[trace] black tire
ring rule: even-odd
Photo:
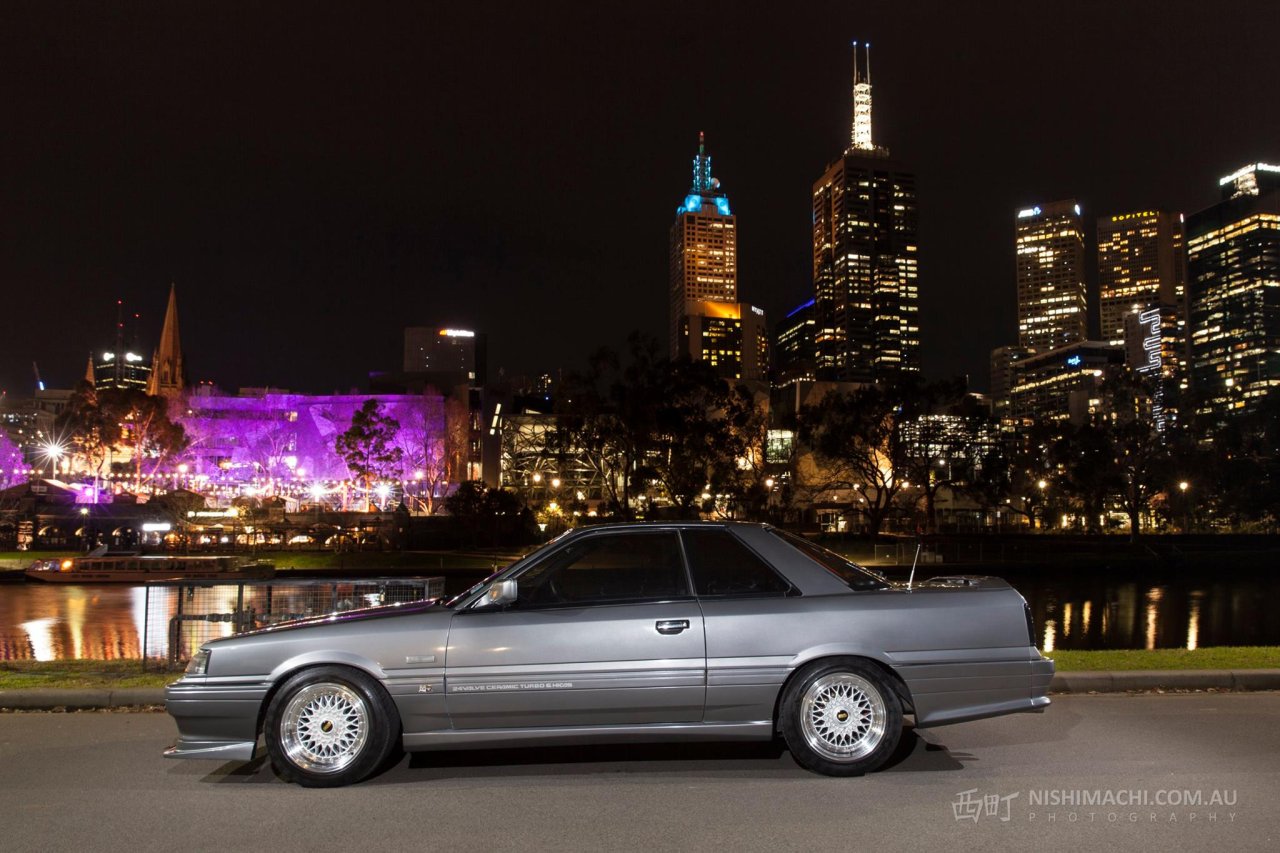
[[[901,701],[889,678],[874,664],[861,658],[832,658],[813,663],[801,670],[788,684],[780,705],[780,726],[787,745],[797,763],[809,770],[829,776],[859,776],[877,769],[893,754],[902,736],[903,715]]]
[[[273,767],[282,778],[306,787],[339,787],[357,782],[383,768],[399,738],[400,723],[397,711],[391,699],[376,681],[362,671],[342,666],[323,666],[298,672],[286,681],[270,702],[264,719],[264,736]]]

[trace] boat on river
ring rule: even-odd
[[[25,577],[44,582],[77,584],[102,583],[140,583],[165,580],[210,581],[264,580],[274,576],[275,568],[273,563],[230,556],[178,556],[105,553],[51,560],[37,560],[25,570]]]

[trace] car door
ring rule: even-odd
[[[445,664],[447,705],[454,728],[622,725],[701,721],[705,697],[705,643],[701,610],[690,589],[677,534],[671,530],[650,531],[605,531],[576,536],[517,576],[518,599],[504,608],[470,608],[457,612],[452,621]]]
[[[685,529],[681,534],[686,558],[704,616],[708,659],[705,721],[712,723],[737,723],[772,719],[779,692],[790,670],[790,664],[805,634],[802,615],[792,613],[793,587],[768,562],[727,529],[707,528]]]

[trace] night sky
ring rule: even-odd
[[[810,186],[848,141],[851,39],[871,40],[876,140],[917,170],[920,187],[924,364],[929,376],[963,372],[985,390],[989,348],[1015,340],[1012,229],[1018,207],[1075,195],[1089,216],[1156,207],[1192,212],[1217,200],[1217,178],[1258,159],[1280,161],[1280,112],[1276,98],[1280,6],[1273,3],[811,3],[778,5],[778,14],[750,16],[747,4],[580,4],[377,4],[241,5],[219,2],[5,3],[0,12],[0,387],[16,397],[30,393],[34,359],[51,387],[67,387],[82,375],[88,350],[111,345],[117,296],[142,316],[142,345],[148,357],[157,337],[170,281],[177,283],[189,379],[211,379],[226,389],[265,384],[321,392],[363,387],[368,370],[398,369],[404,325],[462,325],[489,332],[491,375],[578,367],[598,345],[621,346],[632,328],[662,336],[666,317],[668,229],[688,184],[698,130],[706,131],[713,164],[739,218],[740,298],[767,308],[771,323],[811,295]]]

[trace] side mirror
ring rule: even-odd
[[[502,580],[491,585],[480,603],[480,607],[494,607],[514,603],[518,596],[518,585],[516,580]]]

